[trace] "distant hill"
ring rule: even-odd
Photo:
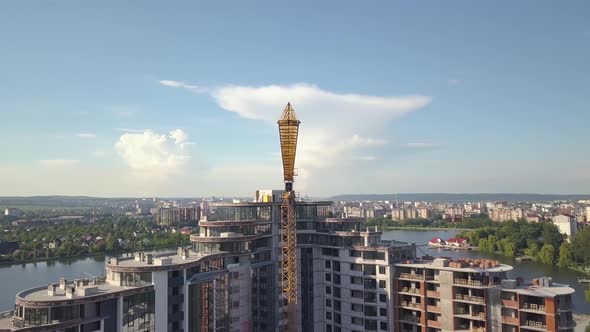
[[[397,199],[398,202],[409,201],[444,202],[469,202],[492,201],[523,202],[529,202],[533,201],[538,202],[546,201],[571,200],[590,199],[590,194],[584,195],[566,195],[544,194],[529,194],[525,193],[521,194],[507,193],[484,193],[470,194],[462,193],[458,194],[444,193],[418,193],[410,194],[405,193],[401,194],[350,194],[333,196],[329,200],[342,201],[394,201]]]

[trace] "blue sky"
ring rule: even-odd
[[[279,4],[273,1],[198,3],[194,1],[123,3],[114,0],[95,3],[72,1],[17,1],[0,3],[0,169],[0,195],[47,195],[154,196],[249,195],[258,188],[280,188],[282,180],[276,122],[286,102],[291,100],[302,123],[296,189],[311,196],[351,193],[431,192],[499,192],[590,193],[590,159],[587,152],[590,139],[590,112],[587,99],[590,89],[590,2],[576,1],[413,2],[304,1]]]

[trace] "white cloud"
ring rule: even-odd
[[[79,164],[80,160],[68,159],[44,159],[46,160],[41,160],[39,161],[42,166],[47,167],[66,167],[73,166]]]
[[[175,140],[175,144],[180,144],[186,141],[187,140],[187,136],[185,132],[183,130],[179,129],[177,129],[170,131],[169,136],[169,137]]]
[[[385,149],[389,143],[388,139],[391,122],[403,115],[426,106],[431,102],[431,97],[419,95],[401,96],[373,96],[357,94],[341,94],[324,90],[316,86],[307,84],[275,85],[254,87],[250,86],[224,86],[217,89],[211,93],[221,108],[245,118],[261,120],[276,126],[276,121],[289,100],[301,122],[296,165],[299,169],[298,188],[308,188],[312,190],[339,179],[315,176],[316,170],[346,166],[353,172],[356,171],[353,165],[376,159],[372,156],[376,149]],[[313,189],[309,184],[314,181]]]
[[[182,81],[168,80],[160,80],[159,82],[161,85],[169,87],[186,89],[195,92],[203,93],[201,92],[207,92],[207,88],[199,86],[186,83]]]
[[[76,137],[84,139],[94,139],[98,136],[94,133],[78,133],[74,135],[76,136]]]
[[[459,85],[463,83],[463,81],[459,79],[449,79],[448,82],[449,85]]]
[[[125,161],[131,170],[141,173],[148,173],[151,175],[160,175],[165,176],[180,171],[182,167],[190,158],[190,154],[182,143],[182,139],[186,139],[186,135],[180,128],[170,132],[170,136],[163,134],[159,134],[151,130],[146,130],[141,133],[126,133],[121,135],[115,146],[116,151]]]

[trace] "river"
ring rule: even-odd
[[[575,289],[576,291],[573,295],[574,312],[580,314],[590,314],[590,304],[586,302],[584,292],[587,288],[585,285],[578,283],[577,278],[585,275],[581,273],[567,268],[560,268],[554,265],[549,265],[531,261],[526,261],[518,262],[513,258],[497,254],[484,252],[459,250],[455,251],[447,251],[437,248],[429,248],[426,246],[419,246],[417,252],[418,257],[425,254],[437,257],[442,256],[456,258],[464,257],[477,258],[493,258],[505,264],[511,265],[515,268],[508,273],[509,277],[521,277],[528,279],[544,276],[548,276],[552,277],[554,282],[566,284]],[[452,230],[435,230],[419,231],[396,230],[384,232],[383,239],[413,242],[419,245],[426,245],[431,238],[435,237],[439,237],[445,240],[454,236],[460,231]]]
[[[69,279],[86,277],[104,274],[105,256],[96,256],[77,259],[53,260],[52,261],[0,266],[0,311],[11,310],[14,306],[14,298],[18,291],[58,281],[61,276]],[[568,284],[577,290],[573,297],[574,312],[582,314],[590,314],[590,305],[585,301],[584,294],[585,286],[578,283],[577,278],[584,275],[576,271],[530,261],[518,262],[511,258],[491,253],[485,253],[477,251],[443,251],[439,249],[432,249],[425,246],[419,247],[418,255],[426,254],[437,257],[444,256],[456,258],[463,257],[483,257],[496,259],[506,264],[514,266],[514,270],[508,273],[512,277],[522,276],[526,279],[543,276],[552,276],[555,282]],[[411,242],[418,244],[426,244],[433,237],[437,236],[443,239],[454,237],[458,232],[454,230],[433,230],[421,231],[395,230],[384,232],[383,238]]]

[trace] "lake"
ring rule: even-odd
[[[456,258],[466,257],[473,258],[491,258],[514,267],[512,271],[508,272],[509,277],[515,278],[519,276],[525,279],[531,279],[536,277],[547,276],[552,277],[554,282],[567,284],[576,290],[572,297],[575,313],[586,314],[590,314],[590,304],[585,301],[584,292],[588,287],[578,283],[578,277],[586,276],[582,273],[569,269],[532,261],[526,261],[518,262],[514,259],[501,255],[474,250],[470,251],[463,250],[451,251],[445,251],[439,248],[429,248],[426,246],[417,247],[417,256],[428,255],[436,257],[442,256]],[[439,237],[445,240],[454,237],[460,231],[452,230],[434,230],[420,231],[395,230],[384,232],[383,239],[413,242],[419,245],[426,245],[431,238],[435,237]]]
[[[55,282],[61,277],[70,279],[87,277],[104,274],[105,256],[96,256],[77,259],[53,260],[52,261],[0,266],[0,312],[13,309],[15,296],[18,291]],[[426,254],[437,257],[443,256],[456,258],[463,257],[469,257],[474,258],[479,257],[492,258],[513,266],[514,270],[509,272],[510,277],[522,276],[526,279],[543,276],[551,276],[555,282],[568,284],[577,291],[573,296],[574,312],[586,314],[590,314],[590,306],[584,299],[585,286],[578,283],[577,278],[584,275],[579,272],[531,261],[517,262],[512,258],[490,253],[485,253],[477,251],[444,251],[440,249],[432,249],[422,245],[418,250],[418,256]],[[459,232],[454,230],[431,230],[423,231],[396,230],[384,232],[383,238],[416,243],[426,245],[431,238],[436,236],[447,239],[455,236]]]

